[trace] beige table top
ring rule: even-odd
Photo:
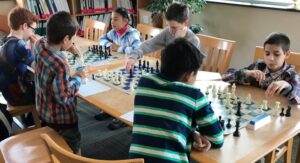
[[[190,156],[198,161],[205,162],[253,162],[264,156],[284,142],[300,132],[300,125],[299,121],[300,115],[300,106],[293,106],[292,111],[292,117],[277,117],[279,118],[272,117],[271,123],[255,131],[244,128],[240,130],[241,136],[234,138],[232,134],[225,137],[225,141],[224,146],[220,149],[213,149],[205,153],[201,153],[193,151]],[[120,91],[112,87],[109,91],[104,92],[82,98],[100,109],[132,126],[132,122],[127,121],[119,117],[133,110],[134,100],[134,96]],[[246,97],[250,92],[253,100],[256,104],[261,104],[262,100],[265,99],[264,90],[257,88],[246,86],[238,86],[235,94],[239,97]],[[274,107],[275,101],[280,101],[282,106],[287,107],[288,102],[283,96],[276,96],[268,100],[269,106]],[[125,66],[125,60],[114,63],[110,63],[106,68],[114,68],[120,66]],[[97,67],[101,69],[104,67]]]

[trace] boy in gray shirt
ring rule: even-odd
[[[168,27],[166,28],[156,36],[144,42],[137,48],[129,53],[129,58],[126,65],[126,71],[129,72],[129,71],[134,65],[137,59],[138,59],[148,54],[161,49],[165,47],[176,38],[181,37],[185,38],[187,40],[193,44],[198,48],[200,47],[200,42],[197,36],[188,28],[189,18],[189,10],[187,6],[183,4],[175,3],[174,3],[169,6],[165,15],[167,21]]]

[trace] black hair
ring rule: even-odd
[[[79,27],[78,23],[77,22],[69,13],[64,11],[59,11],[61,12],[58,12],[52,16],[50,18],[47,23],[46,33],[48,41],[51,43],[55,44],[59,44],[64,38],[65,36],[69,36],[70,39],[75,35]]]
[[[177,81],[186,73],[196,72],[194,73],[196,74],[202,63],[204,56],[197,47],[196,47],[191,43],[184,38],[176,38],[174,41],[167,45],[165,49],[162,51],[161,62],[161,74],[172,80]]]
[[[175,21],[179,23],[182,23],[186,21],[187,19],[188,21],[189,15],[189,10],[187,6],[183,4],[177,3],[172,3],[168,8],[166,13],[165,16],[168,21]]]
[[[264,48],[266,45],[267,44],[273,44],[281,46],[281,47],[284,52],[285,53],[290,50],[290,41],[289,37],[285,34],[284,33],[274,32],[275,33],[271,33],[266,39],[264,43]]]
[[[128,10],[126,8],[122,7],[117,7],[119,8],[116,8],[113,12],[120,14],[123,18],[128,19],[128,22],[130,20]]]

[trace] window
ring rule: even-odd
[[[227,3],[231,4],[246,5],[251,6],[266,7],[273,8],[290,9],[298,9],[299,11],[300,1],[300,0],[206,0],[209,2],[214,2]]]

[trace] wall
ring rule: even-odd
[[[276,31],[288,34],[291,40],[291,51],[300,52],[300,12],[285,11],[248,7],[209,3],[202,12],[202,13],[191,16],[191,23],[198,23],[204,26],[204,34],[210,35],[223,38],[237,41],[236,47],[231,62],[231,67],[239,68],[250,64],[253,60],[255,46],[262,46],[265,38],[270,32]]]
[[[0,15],[7,15],[12,8],[16,6],[16,5],[15,1],[0,1],[0,7],[1,5],[0,10]]]

